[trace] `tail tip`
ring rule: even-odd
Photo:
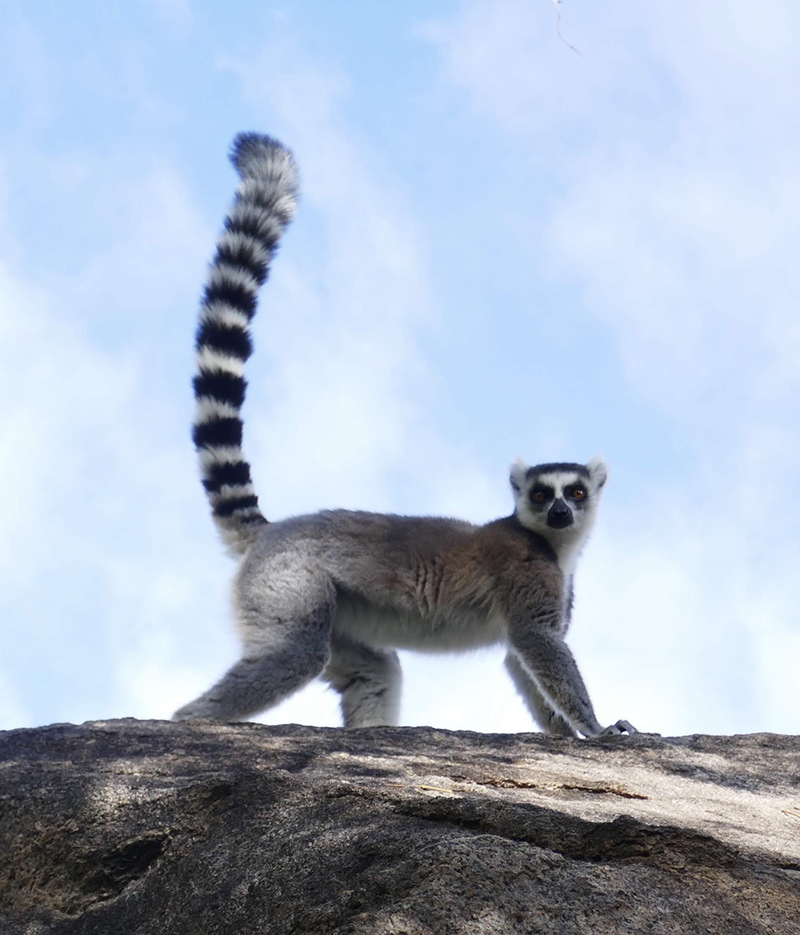
[[[267,135],[250,132],[241,132],[235,138],[230,149],[230,159],[242,179],[262,179],[282,183],[289,191],[296,192],[298,184],[298,176],[296,164],[292,152],[279,141]]]

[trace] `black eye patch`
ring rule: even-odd
[[[540,484],[535,484],[529,494],[529,499],[535,504],[541,504],[554,499],[555,493],[554,488]]]

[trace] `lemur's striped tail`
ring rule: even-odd
[[[295,212],[298,189],[297,171],[292,155],[282,144],[268,137],[246,132],[235,137],[230,156],[241,180],[217,246],[204,291],[196,337],[197,372],[193,382],[197,405],[192,436],[200,459],[202,481],[212,507],[214,519],[226,545],[236,554],[243,554],[267,521],[260,510],[242,447],[242,421],[239,413],[245,396],[244,364],[253,351],[248,327],[256,311],[258,290],[267,278],[270,262],[283,232]]]

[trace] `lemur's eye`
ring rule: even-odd
[[[574,488],[570,496],[574,500],[581,500],[585,499],[586,495],[586,490],[582,488],[578,487]]]
[[[534,502],[541,503],[546,500],[546,495],[544,491],[540,490],[537,490],[532,493],[531,498]]]

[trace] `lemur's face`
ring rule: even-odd
[[[605,466],[598,458],[586,465],[571,463],[542,464],[530,467],[519,461],[511,469],[511,483],[516,503],[517,517],[523,526],[551,540],[558,537],[561,532],[571,538],[580,537],[582,532],[587,532],[592,521],[607,474]]]

